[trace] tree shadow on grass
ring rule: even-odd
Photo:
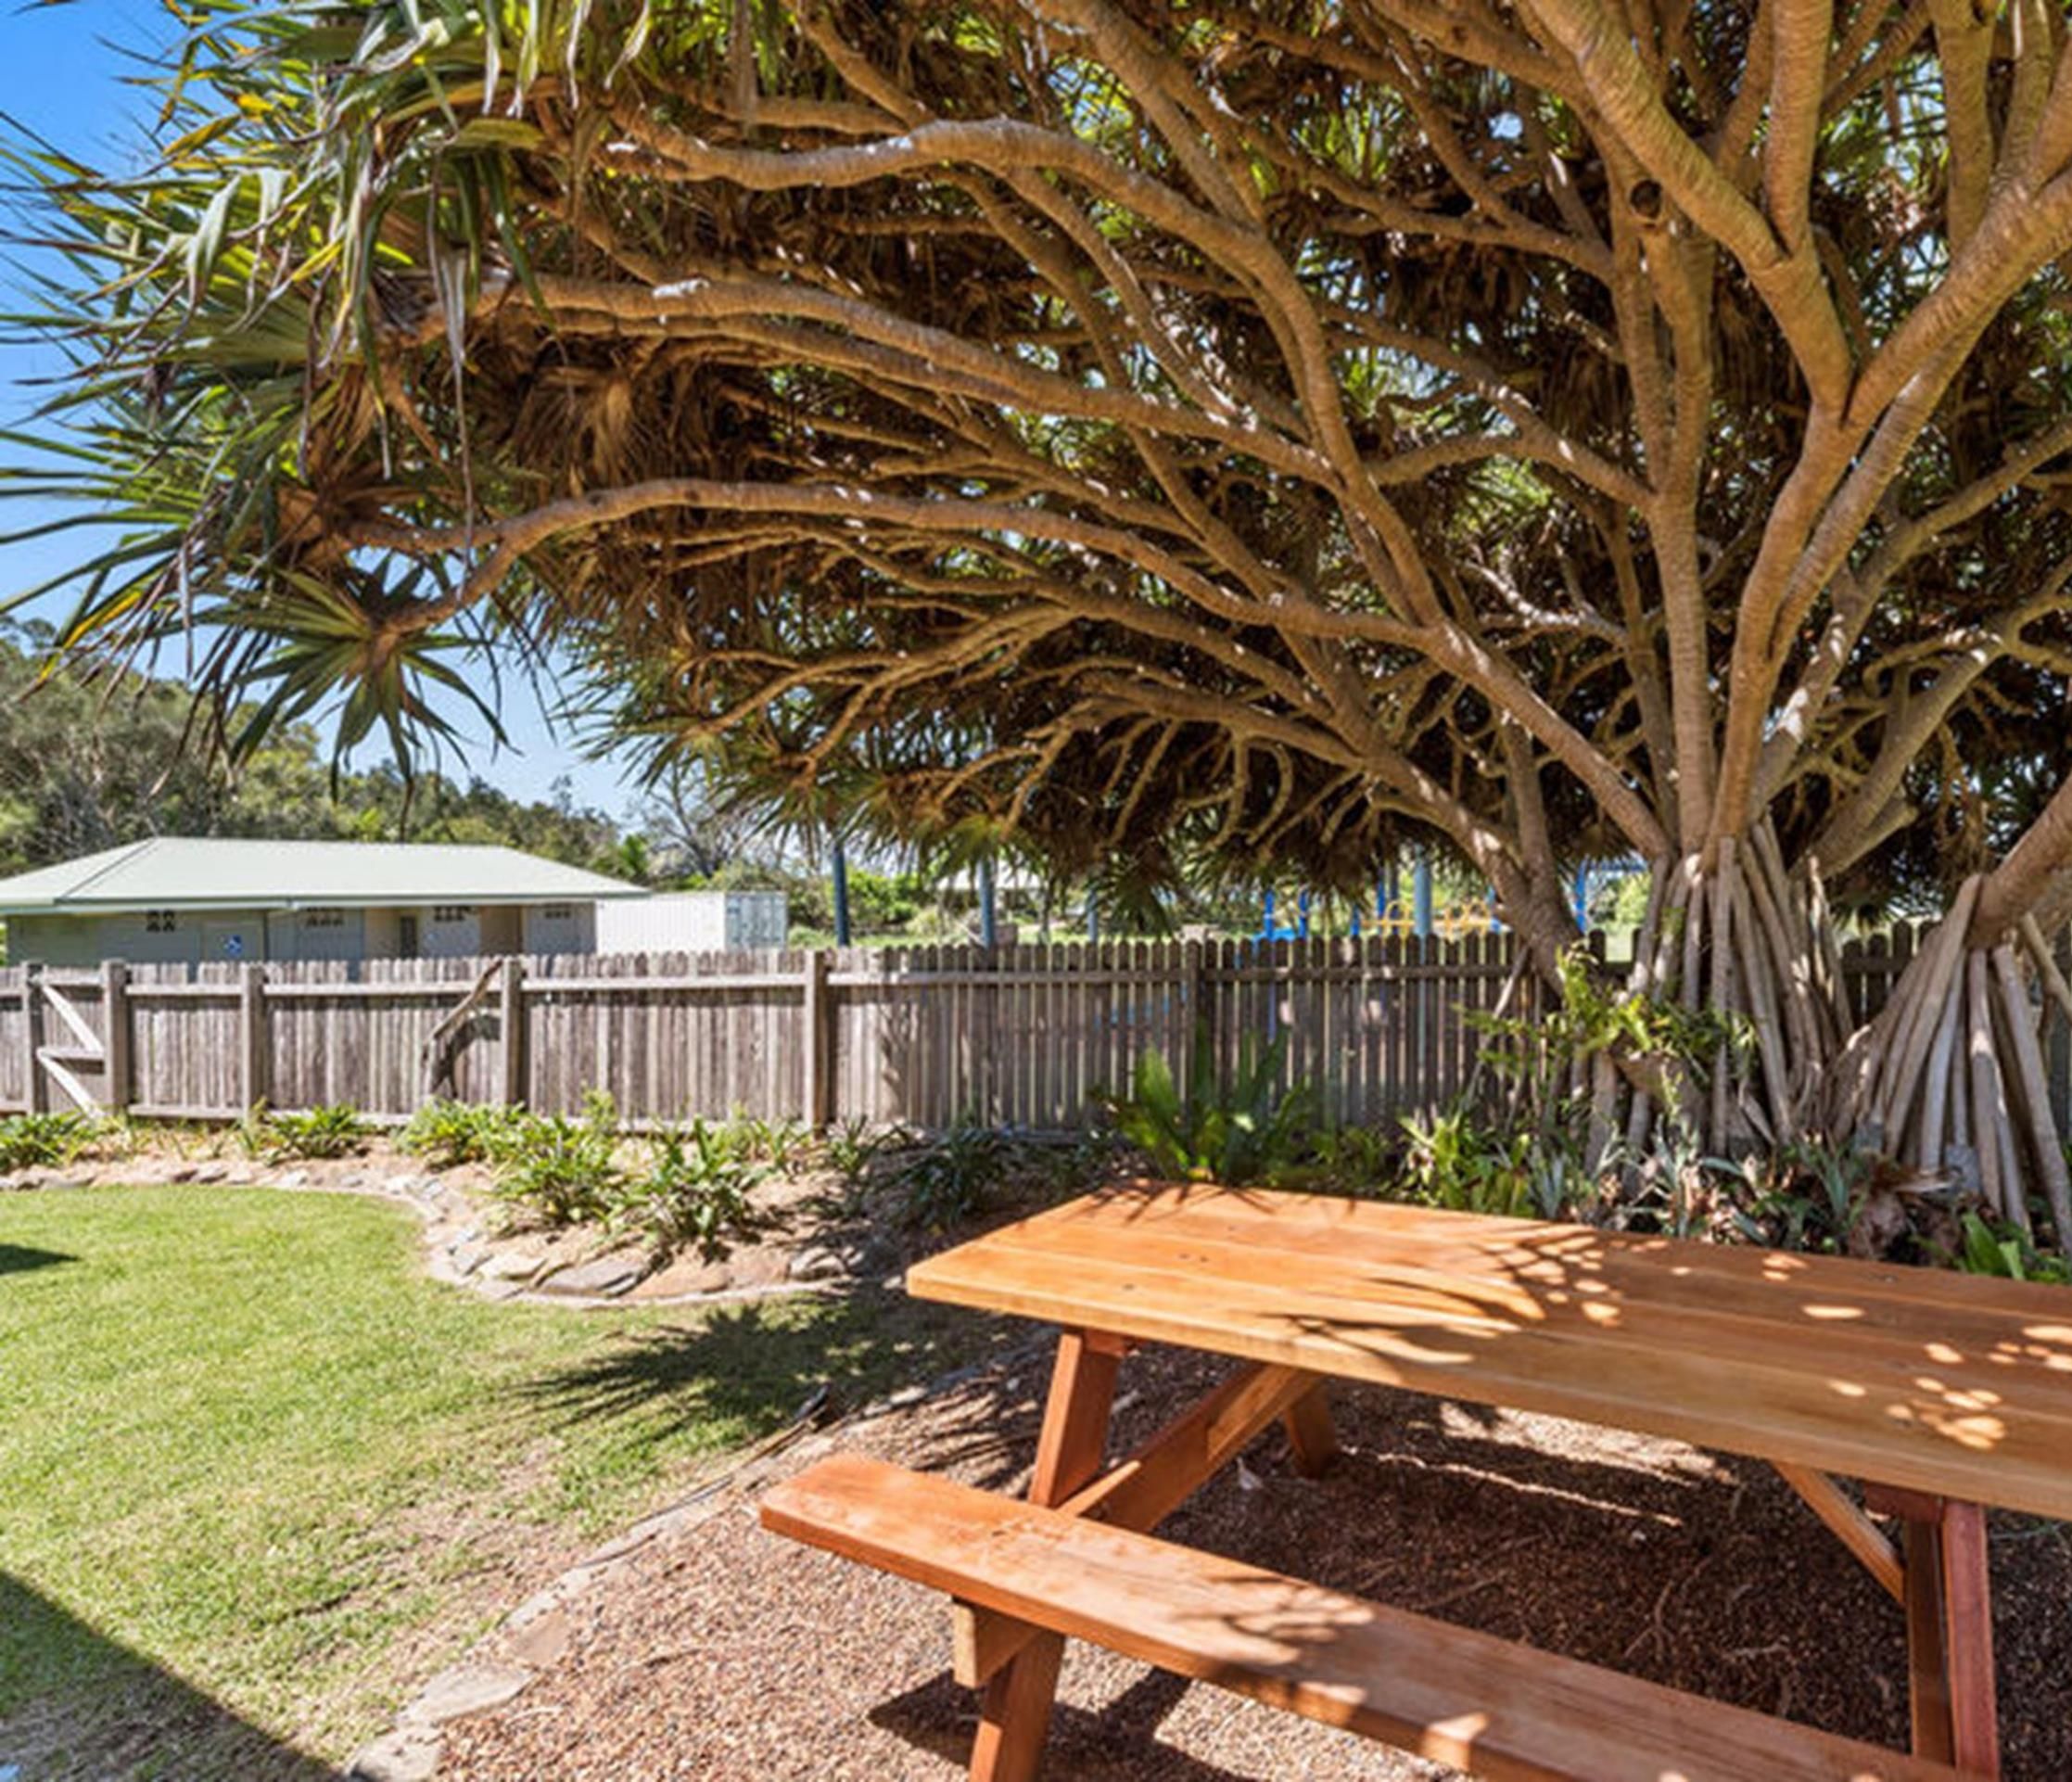
[[[242,1782],[341,1782],[343,1772],[280,1740],[140,1653],[98,1631],[22,1582],[0,1572],[0,1679],[40,1674],[58,1679],[54,1687],[0,1718],[0,1776],[19,1776],[21,1782],[136,1782],[163,1777],[237,1777]]]
[[[734,1426],[749,1440],[782,1426],[823,1391],[820,1415],[849,1415],[891,1393],[929,1383],[953,1371],[985,1363],[1028,1341],[1028,1327],[961,1308],[922,1302],[873,1282],[820,1294],[731,1303],[691,1313],[682,1323],[627,1337],[600,1355],[546,1375],[528,1388],[533,1399],[568,1421],[659,1415],[679,1427]]]
[[[8,1243],[0,1243],[0,1276],[30,1272],[47,1267],[77,1262],[78,1258],[70,1254]]]

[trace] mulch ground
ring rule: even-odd
[[[1298,1477],[1277,1430],[1161,1528],[1164,1534],[1437,1617],[1860,1737],[1902,1747],[1906,1737],[1904,1632],[1899,1611],[1767,1468],[1677,1444],[1376,1389],[1340,1388],[1336,1402],[1343,1456],[1320,1482]],[[744,1490],[705,1522],[639,1550],[589,1603],[559,1663],[506,1708],[451,1726],[440,1782],[833,1779],[944,1782],[964,1773],[976,1699],[950,1679],[948,1611],[935,1594],[764,1534],[755,1523],[754,1491]],[[1066,1661],[1047,1775],[1092,1782],[1206,1782],[1445,1778],[1455,1773],[1076,1645]],[[2007,1782],[2060,1782],[2072,1776],[2072,1527],[2009,1517],[1993,1521],[1999,1681]],[[1031,1347],[921,1405],[839,1432],[835,1443],[998,1490],[1024,1484],[1047,1371],[1048,1352]],[[1199,1357],[1152,1353],[1126,1363],[1118,1421],[1125,1443],[1145,1434],[1212,1381],[1215,1370]],[[825,1443],[793,1449],[780,1470],[804,1466]]]

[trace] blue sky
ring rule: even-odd
[[[81,159],[106,166],[132,161],[152,111],[148,98],[124,83],[136,66],[122,49],[162,45],[171,33],[156,0],[67,0],[31,10],[19,8],[18,0],[0,0],[0,112]],[[447,770],[478,774],[516,796],[542,796],[558,775],[571,776],[578,799],[619,815],[629,800],[616,767],[587,760],[553,732],[530,692],[507,677],[503,721],[515,747],[492,755],[486,740]],[[0,426],[20,426],[39,400],[33,380],[49,375],[61,362],[50,350],[0,343]],[[79,544],[60,539],[0,548],[0,598],[12,590],[40,582],[60,569]],[[0,533],[32,523],[33,515],[18,503],[0,506]],[[44,617],[61,617],[66,603],[57,597],[35,609]],[[8,269],[6,306],[12,309],[15,274]]]

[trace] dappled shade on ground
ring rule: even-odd
[[[1902,1748],[1906,1735],[1904,1634],[1899,1611],[1769,1470],[1666,1441],[1375,1388],[1338,1390],[1345,1457],[1319,1483],[1296,1476],[1277,1431],[1164,1526],[1161,1533],[1354,1593],[1848,1735]],[[566,1774],[574,1763],[626,1782],[868,1776],[874,1782],[948,1782],[964,1771],[976,1699],[948,1679],[948,1611],[937,1595],[766,1535],[745,1494],[700,1525],[648,1546],[590,1610],[567,1659],[510,1708],[455,1730],[453,1782]],[[1324,1728],[1074,1646],[1066,1666],[1049,1773],[1087,1782],[1269,1782],[1303,1776],[1403,1782],[1448,1773]],[[2009,1782],[2053,1782],[2072,1770],[2072,1550],[2065,1525],[1996,1517],[1997,1638]],[[1023,1482],[1048,1370],[1048,1347],[1024,1342],[948,1393],[833,1440],[996,1490]],[[1135,1442],[1207,1384],[1214,1364],[1154,1350],[1125,1366],[1118,1441]]]

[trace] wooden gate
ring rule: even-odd
[[[32,1065],[28,1088],[31,1111],[70,1109],[92,1114],[123,1107],[128,1100],[128,1023],[125,996],[127,967],[112,961],[95,972],[31,968],[26,979],[24,1005]]]

